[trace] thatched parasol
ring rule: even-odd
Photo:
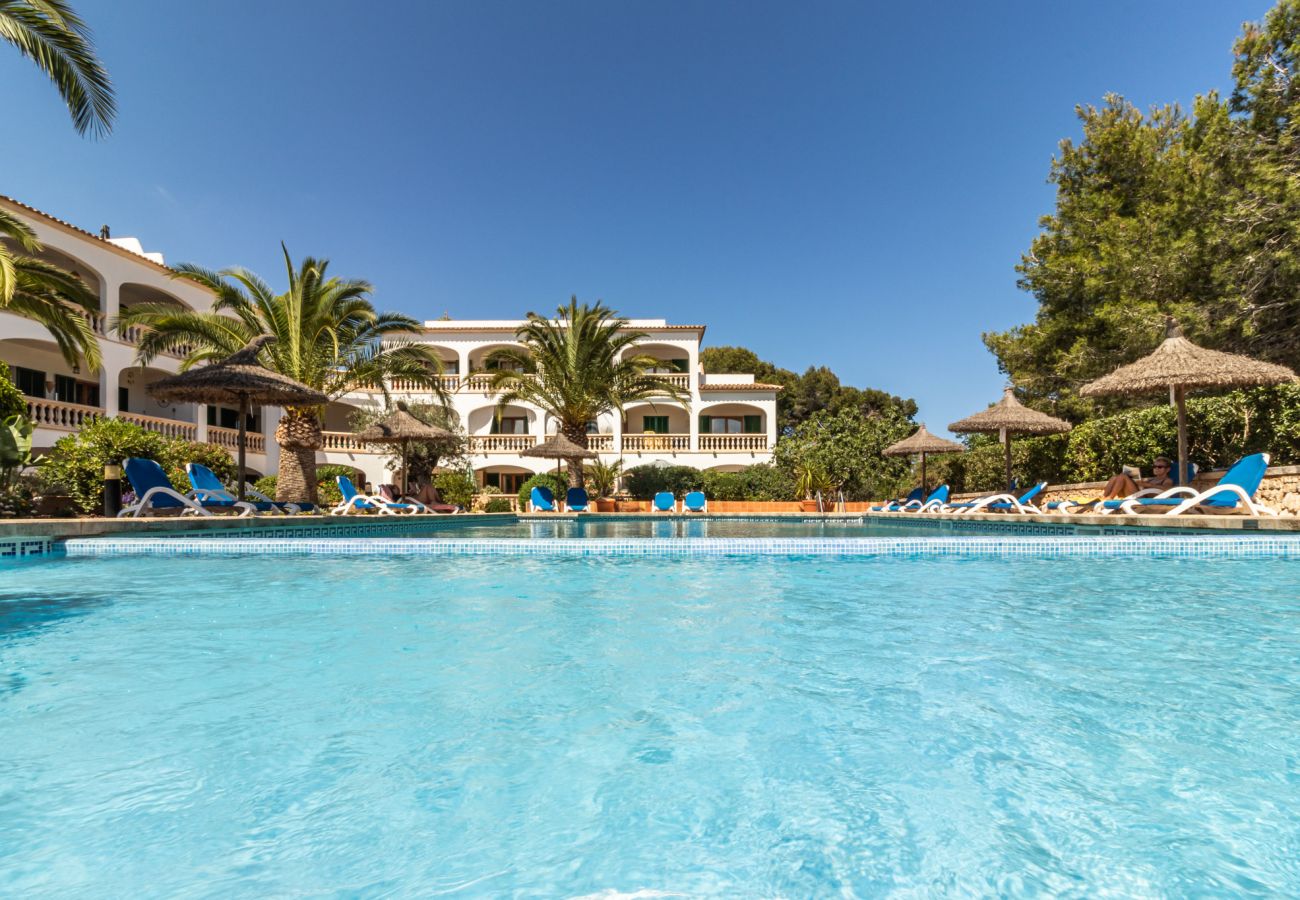
[[[1285,366],[1262,362],[1246,357],[1203,348],[1187,340],[1174,319],[1166,319],[1166,338],[1153,353],[1081,388],[1080,395],[1088,397],[1116,394],[1133,394],[1169,390],[1172,403],[1177,407],[1179,483],[1185,483],[1188,471],[1185,396],[1187,389],[1240,387],[1283,383],[1295,380],[1296,374]]]
[[[329,399],[325,394],[295,380],[265,368],[256,360],[263,347],[277,339],[272,335],[263,335],[254,339],[241,350],[221,361],[161,379],[147,387],[148,393],[158,399],[206,404],[229,404],[238,406],[238,497],[243,501],[245,494],[246,422],[251,405],[302,406],[325,405]]]
[[[411,414],[405,402],[397,401],[395,410],[384,418],[371,424],[356,435],[359,440],[369,443],[400,445],[403,477],[402,494],[409,492],[409,481],[407,473],[408,448],[411,441],[449,443],[455,436],[445,429],[424,423]]]
[[[1007,387],[1000,401],[986,409],[949,425],[949,430],[961,433],[996,433],[1005,446],[1005,468],[1008,490],[1012,490],[1011,459],[1011,438],[1013,434],[1041,435],[1068,432],[1072,427],[1068,422],[1026,407],[1015,398],[1012,388]]]
[[[928,490],[926,475],[926,454],[961,452],[965,449],[962,445],[934,435],[929,432],[924,423],[921,423],[917,431],[912,435],[884,449],[883,454],[895,456],[919,454],[921,465],[921,487],[923,496]]]
[[[598,453],[579,446],[560,433],[556,433],[540,443],[520,452],[521,456],[551,459],[557,459],[557,476],[561,470],[558,462],[573,459],[598,459]]]

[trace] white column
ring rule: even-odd
[[[208,406],[205,404],[196,404],[195,408],[196,422],[196,442],[201,443],[206,443],[208,439]]]
[[[275,439],[275,432],[279,422],[283,415],[283,408],[267,406],[262,408],[262,429],[265,440],[266,452],[266,470],[264,474],[278,474],[280,451],[279,446]]]
[[[100,400],[106,416],[115,417],[120,413],[119,402],[119,391],[121,370],[106,363],[101,370],[100,385]]]
[[[766,422],[767,442],[769,451],[774,448],[777,439],[776,430],[776,404],[774,400],[773,402],[763,404]]]
[[[100,279],[100,313],[106,317],[106,330],[110,327],[109,322],[120,312],[120,283],[110,278],[105,277]]]
[[[699,449],[699,416],[697,410],[699,403],[693,400],[687,406],[687,410],[689,425],[689,450],[696,453]]]
[[[617,408],[614,412],[613,439],[613,451],[621,456],[623,444],[622,440],[623,436],[623,427],[624,411]]]

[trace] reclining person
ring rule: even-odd
[[[1101,499],[1106,500],[1124,498],[1144,489],[1166,490],[1175,486],[1171,475],[1172,461],[1166,457],[1160,456],[1154,459],[1152,465],[1153,473],[1150,479],[1141,479],[1139,470],[1136,476],[1132,475],[1127,471],[1121,472],[1108,480]]]

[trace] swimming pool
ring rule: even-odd
[[[1294,894],[1300,890],[1300,762],[1300,602],[1294,561],[1233,559],[847,558],[730,555],[722,558],[331,557],[82,558],[0,569],[0,895],[272,894],[581,896],[609,891],[762,896],[917,894]]]

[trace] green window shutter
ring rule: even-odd
[[[699,432],[702,434],[707,434],[711,433],[711,416],[707,415],[699,415]]]
[[[647,433],[665,434],[668,433],[668,416],[643,416],[643,431]]]
[[[743,425],[744,434],[756,434],[763,433],[762,422],[762,417],[758,415],[745,415]]]

